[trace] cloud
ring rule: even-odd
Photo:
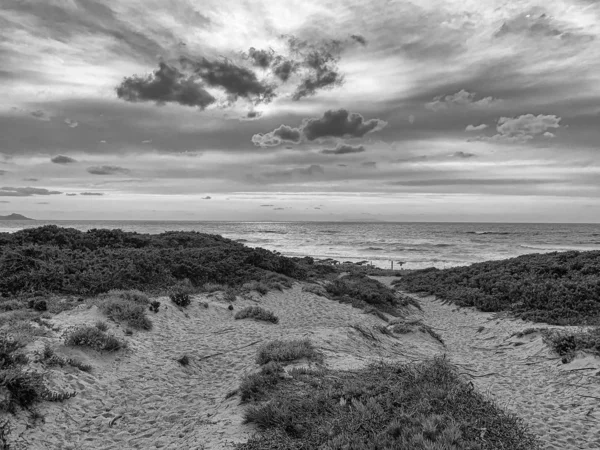
[[[263,147],[272,147],[277,146],[284,142],[293,143],[299,143],[303,134],[300,129],[287,126],[283,124],[271,132],[263,134],[257,134],[252,137],[252,141],[255,145]]]
[[[361,166],[368,168],[376,168],[376,162],[372,161],[367,161],[362,163],[361,162]]]
[[[549,129],[559,128],[560,124],[561,118],[555,115],[545,115],[541,114],[536,116],[532,114],[526,114],[514,118],[502,117],[498,120],[497,129],[498,134],[491,138],[495,140],[513,140],[526,141],[541,135]]]
[[[62,192],[49,190],[44,188],[20,187],[0,187],[0,196],[17,197],[26,197],[39,195],[41,196],[62,194]]]
[[[571,41],[585,40],[589,41],[595,39],[592,35],[584,33],[577,29],[568,26],[566,22],[561,23],[546,13],[540,8],[535,8],[518,15],[504,22],[503,24],[494,35],[497,38],[502,38],[507,36],[514,35],[519,37],[525,35],[534,38],[552,38],[561,41]]]
[[[363,45],[367,45],[367,40],[362,35],[354,34],[350,36],[350,37],[360,44]]]
[[[314,177],[325,174],[325,169],[320,165],[316,165],[314,164],[307,167],[300,167],[287,170],[279,170],[268,172],[262,173],[261,176],[268,179],[273,180],[279,179],[284,180],[300,177]]]
[[[204,197],[201,199],[205,200],[209,200],[213,197],[209,196],[205,196],[207,197]]]
[[[62,155],[58,155],[52,158],[51,157],[51,162],[57,164],[68,164],[75,163],[78,161],[70,157]]]
[[[489,107],[501,101],[490,96],[475,101],[476,93],[463,90],[450,95],[441,95],[434,98],[433,101],[425,104],[425,108],[435,112],[453,107]]]
[[[326,111],[322,117],[305,120],[301,128],[303,133],[307,140],[312,141],[319,138],[326,137],[350,137],[357,138],[362,137],[368,133],[383,129],[388,123],[379,119],[372,119],[365,121],[362,115],[355,113],[351,113],[344,109]]]
[[[36,182],[40,180],[36,178],[24,178],[23,181]]]
[[[217,101],[214,97],[210,94],[198,80],[198,76],[192,75],[186,76],[176,68],[161,61],[158,69],[151,74],[144,77],[138,76],[125,77],[121,84],[116,89],[117,96],[125,101],[132,102],[154,101],[158,104],[175,103],[186,106],[195,106],[203,109]]]
[[[276,56],[274,51],[271,48],[269,51],[263,50],[259,50],[253,47],[251,47],[248,52],[248,57],[251,61],[253,65],[261,68],[266,69],[271,66]]]
[[[36,202],[36,204],[41,205],[47,205],[51,203],[47,202]]]
[[[96,166],[88,167],[87,170],[88,173],[96,175],[105,175],[122,174],[126,174],[130,173],[130,170],[122,167],[110,165],[104,165],[102,166]]]
[[[79,194],[73,193],[67,193],[66,196],[76,196]]]
[[[35,118],[42,121],[50,121],[50,117],[47,114],[47,113],[41,110],[38,110],[31,112],[30,115]]]
[[[264,204],[260,205],[260,207],[272,207],[275,205],[269,204]]]
[[[105,193],[97,192],[82,192],[78,195],[85,196],[103,196],[104,194]],[[69,195],[68,193],[67,195]]]
[[[469,158],[475,157],[476,155],[472,153],[462,151],[458,151],[452,154],[452,156],[456,158],[468,159]]]
[[[416,119],[414,115],[410,114],[412,115],[409,115],[408,120],[411,125],[414,124]]]
[[[547,132],[542,133],[544,134],[542,135],[547,138],[553,138],[557,136],[553,133],[547,131]]]
[[[68,118],[67,118],[63,121],[71,128],[75,128],[80,124],[76,121],[72,120]]]
[[[325,149],[320,152],[326,154],[332,154],[339,155],[343,154],[360,153],[365,151],[365,147],[361,145],[359,146],[353,146],[346,144],[339,144],[333,149]]]
[[[382,130],[388,123],[379,119],[372,119],[365,121],[363,116],[357,113],[351,113],[345,109],[338,110],[329,110],[325,112],[321,118],[304,119],[300,128],[293,128],[286,125],[282,125],[271,132],[263,134],[257,134],[252,137],[252,141],[255,145],[263,147],[273,147],[285,142],[299,143],[303,138],[309,141],[327,137],[348,138],[359,138],[369,133]]]
[[[240,118],[240,120],[247,121],[256,120],[260,118],[261,118],[262,114],[260,111],[256,111],[252,110],[253,111],[248,111],[246,115]]]
[[[8,171],[4,170],[0,170],[0,176],[9,173]]]
[[[240,96],[256,103],[268,103],[276,96],[275,91],[275,85],[259,80],[256,74],[250,69],[234,64],[228,60],[218,61],[210,61],[206,57],[196,61],[185,57],[180,60],[184,67],[192,70],[194,74],[209,86],[221,88],[229,95],[231,101],[235,101]]]
[[[481,124],[476,126],[472,125],[468,125],[465,129],[465,131],[469,132],[474,131],[481,131],[489,127],[485,124]]]

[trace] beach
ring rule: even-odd
[[[264,277],[234,291],[226,285],[208,285],[189,293],[189,304],[179,304],[165,294],[135,294],[119,291],[85,298],[54,294],[43,313],[3,309],[1,330],[7,338],[23,340],[28,371],[43,372],[49,391],[75,394],[61,401],[41,401],[35,405],[36,419],[25,410],[2,414],[9,431],[3,438],[10,449],[232,449],[261,434],[261,429],[245,419],[248,405],[240,400],[240,384],[261,370],[256,354],[265,344],[280,340],[309,340],[322,358],[318,361],[303,359],[281,363],[283,379],[294,378],[294,370],[302,367],[339,373],[354,373],[377,363],[414,364],[441,358],[455,368],[460,379],[503,410],[515,416],[539,441],[541,449],[567,450],[600,448],[598,399],[600,395],[600,358],[592,352],[578,351],[566,362],[549,344],[540,328],[576,333],[582,327],[536,324],[498,312],[483,312],[472,307],[460,307],[435,296],[388,290],[403,277],[402,272],[359,275],[367,268],[348,264],[345,269],[308,261],[306,266],[330,275],[302,280],[279,275]],[[330,285],[364,286],[367,279],[375,280],[381,295],[394,295],[403,300],[392,315],[382,302],[376,310],[336,295]],[[65,337],[75,329],[99,327],[103,322],[104,332],[127,345],[117,351],[99,351],[84,345],[69,345]],[[146,311],[152,326],[136,328],[107,316],[106,303],[142,303],[145,311],[155,301],[161,302],[156,311]],[[276,315],[275,321],[241,319],[235,315],[252,306]],[[495,430],[482,428],[477,432],[482,443],[492,438]],[[59,365],[48,363],[51,359],[78,362]]]

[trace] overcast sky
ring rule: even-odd
[[[40,219],[272,220],[334,220],[600,222],[600,3],[596,0],[371,0],[202,0],[0,0],[0,214],[16,212]]]

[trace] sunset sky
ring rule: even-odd
[[[600,222],[600,3],[596,0],[454,0],[374,1],[286,0],[0,0],[0,214],[19,213],[39,219],[276,220],[326,220],[564,222]]]

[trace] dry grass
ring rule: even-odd
[[[106,333],[93,326],[78,326],[66,331],[64,335],[65,345],[70,346],[75,346],[88,347],[98,351],[117,351],[126,347],[126,343],[118,339],[114,336]]]
[[[249,318],[257,320],[265,321],[270,322],[276,324],[279,322],[279,318],[272,312],[268,310],[262,308],[258,306],[249,306],[237,312],[234,317],[237,320]]]
[[[308,339],[302,340],[292,340],[288,341],[276,340],[263,345],[258,351],[256,361],[258,364],[263,365],[272,361],[277,362],[289,362],[305,358],[310,360],[319,361],[322,359],[322,355],[317,351]]]

